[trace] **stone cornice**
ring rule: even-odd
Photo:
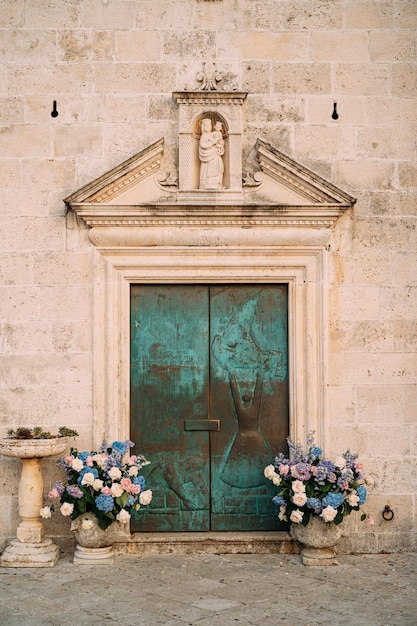
[[[215,106],[222,105],[242,105],[247,96],[247,92],[233,91],[229,92],[223,91],[184,91],[180,92],[173,92],[172,97],[177,104],[194,105],[211,105]]]
[[[344,212],[344,208],[339,205],[325,206],[321,205],[295,206],[276,205],[260,206],[250,204],[238,206],[183,206],[175,204],[161,204],[128,206],[124,205],[94,204],[83,203],[71,205],[76,213],[90,226],[163,226],[231,226],[293,226],[329,227]]]

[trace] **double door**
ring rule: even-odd
[[[280,450],[284,452],[288,433],[288,395],[287,286],[279,284],[233,285],[153,285],[131,286],[131,436],[137,447],[152,463],[142,471],[153,494],[152,504],[142,511],[132,531],[249,531],[278,529],[278,521],[272,498],[277,490],[264,476],[263,470]]]

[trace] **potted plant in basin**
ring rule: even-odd
[[[358,511],[366,499],[367,492],[361,471],[363,466],[357,462],[357,455],[347,451],[333,461],[323,457],[322,449],[314,445],[314,432],[309,432],[307,440],[307,449],[288,438],[289,459],[282,453],[277,456],[274,463],[265,468],[264,475],[278,487],[278,494],[272,499],[279,508],[279,519],[290,523],[290,533],[302,546],[302,560],[305,565],[331,565],[336,564],[334,547],[342,535],[340,523],[354,511]],[[373,524],[372,518],[363,512],[360,520]]]
[[[42,458],[59,454],[65,450],[68,442],[68,437],[74,437],[78,435],[77,431],[63,427],[59,428],[58,433],[54,435],[40,427],[29,428],[20,426],[15,429],[9,430],[6,438],[0,439],[0,454],[7,457],[19,458],[23,461],[18,494],[20,522],[17,531],[17,538],[11,541],[2,555],[1,561],[2,567],[52,567],[59,558],[59,549],[51,540],[45,537],[44,525],[41,520],[39,511],[43,498],[43,482],[40,462]]]
[[[105,441],[97,451],[82,451],[72,448],[69,455],[59,460],[56,464],[65,470],[67,482],[57,481],[48,495],[51,500],[59,502],[61,514],[72,519],[71,530],[74,531],[77,543],[73,564],[109,563],[114,561],[113,544],[131,518],[137,516],[142,507],[149,505],[152,498],[152,491],[145,488],[145,480],[139,470],[150,463],[143,455],[130,455],[130,449],[135,443],[128,441],[115,441],[109,446]],[[50,517],[55,508],[53,504],[42,508],[41,513],[42,517]]]

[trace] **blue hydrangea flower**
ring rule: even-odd
[[[81,485],[83,477],[86,473],[92,473],[96,479],[97,477],[98,479],[98,471],[96,468],[92,467],[85,467],[80,471],[79,476],[77,481],[79,485]]]
[[[359,500],[358,505],[362,505],[366,501],[367,493],[366,488],[362,485],[357,488],[357,493],[359,497]]]
[[[125,443],[118,441],[114,441],[112,445],[112,448],[113,450],[121,455],[125,454],[127,451],[127,447]]]
[[[281,496],[275,496],[272,500],[276,505],[281,506],[286,505],[286,503],[283,497]]]
[[[322,505],[321,501],[317,498],[308,498],[306,503],[308,508],[312,509],[316,514],[320,514],[322,510]]]
[[[331,508],[337,509],[344,502],[344,498],[343,494],[339,493],[328,493],[323,499],[322,503],[324,508],[328,506],[333,507]]]
[[[87,457],[91,456],[91,453],[87,451],[82,451],[84,452],[79,453],[77,457],[78,458],[84,463],[87,458]]]
[[[322,454],[322,449],[316,446],[312,446],[310,449],[309,454],[310,452],[310,457],[315,459],[320,457]]]
[[[95,502],[97,507],[100,511],[107,512],[109,512],[113,510],[114,506],[114,498],[110,495],[101,494],[95,498]]]
[[[138,485],[140,485],[142,491],[145,487],[145,478],[142,476],[137,476],[133,478],[133,484]]]

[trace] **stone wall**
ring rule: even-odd
[[[78,447],[91,446],[93,418],[92,381],[93,290],[92,285],[93,256],[85,225],[65,213],[63,198],[164,136],[167,165],[175,165],[177,157],[177,113],[171,92],[199,88],[195,78],[205,60],[214,60],[228,82],[248,92],[245,111],[244,166],[252,167],[255,138],[263,139],[358,199],[356,204],[334,225],[324,280],[329,297],[327,362],[329,454],[337,454],[349,447],[358,454],[375,483],[366,508],[376,520],[372,527],[349,520],[352,532],[344,544],[345,550],[388,551],[416,548],[415,478],[416,474],[417,302],[414,269],[417,260],[416,65],[417,2],[397,0],[74,0],[3,0],[0,15],[0,204],[2,245],[0,251],[0,437],[15,425],[70,426],[79,430]],[[0,538],[12,537],[16,529],[19,461],[0,459]],[[54,464],[44,462],[46,490],[57,476]],[[68,534],[68,526],[55,520],[47,527],[50,534]],[[395,513],[393,522],[385,522],[380,514],[387,503]],[[335,101],[339,118],[331,119]],[[56,100],[58,117],[50,116]]]

